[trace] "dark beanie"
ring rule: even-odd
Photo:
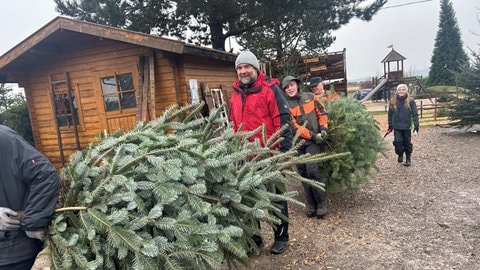
[[[314,87],[319,84],[323,82],[321,81],[323,81],[321,77],[312,77],[310,80],[309,86],[310,88]]]

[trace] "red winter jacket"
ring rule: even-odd
[[[266,127],[267,138],[271,138],[271,135],[287,123],[291,124],[291,120],[286,101],[281,89],[275,85],[276,80],[267,81],[265,75],[262,71],[258,71],[258,79],[248,88],[241,88],[239,79],[233,83],[233,91],[230,103],[230,120],[233,124],[233,128],[236,132],[243,123],[242,131],[253,131],[264,123]],[[292,132],[289,127],[282,135],[283,139],[280,146],[280,151],[286,151],[291,148]],[[263,146],[264,144],[261,131],[250,139],[252,140],[259,139]]]

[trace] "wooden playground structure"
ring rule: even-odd
[[[408,77],[404,77],[404,64],[403,62],[406,58],[392,48],[391,50],[381,62],[384,66],[384,74],[381,78],[372,78],[373,86],[373,90],[361,101],[364,102],[371,99],[376,100],[381,100],[383,95],[383,97],[387,102],[395,92],[397,85],[402,84],[406,84],[409,89],[409,94],[420,99],[429,99],[432,104],[434,103],[424,86],[422,80],[422,76]]]

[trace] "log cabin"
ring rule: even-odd
[[[180,41],[63,17],[57,17],[51,21],[0,57],[0,83],[16,83],[24,89],[36,148],[50,159],[57,168],[64,166],[71,154],[95,141],[100,133],[110,134],[119,130],[129,131],[139,121],[150,121],[161,115],[164,109],[174,104],[181,106],[191,102],[207,101],[212,107],[212,99],[207,100],[209,85],[216,90],[221,90],[221,97],[227,100],[229,94],[226,90],[236,78],[234,63],[236,54],[188,44]]]

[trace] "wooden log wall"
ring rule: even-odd
[[[207,62],[203,59],[199,57],[189,57],[182,62],[184,63],[185,77],[183,86],[188,95],[187,100],[191,101],[189,86],[189,79],[197,79],[199,92],[200,91],[202,82],[213,88],[218,88],[222,85],[226,86],[228,96],[227,101],[231,95],[232,89],[231,85],[237,78],[234,63],[228,63],[216,60],[211,60]]]
[[[131,108],[131,115],[120,119],[111,118],[107,121],[104,113],[102,92],[99,79],[106,74],[112,75],[120,70],[134,73],[134,82],[136,90],[141,91],[138,78],[139,68],[139,60],[142,55],[146,57],[153,56],[150,48],[105,40],[98,40],[86,46],[66,49],[63,53],[51,55],[27,69],[22,70],[24,80],[20,82],[20,86],[25,88],[30,112],[33,131],[37,149],[47,156],[54,163],[57,168],[61,167],[61,162],[53,108],[50,92],[49,76],[54,80],[62,80],[67,71],[71,89],[75,96],[75,100],[78,110],[79,121],[78,134],[81,148],[86,147],[89,143],[97,140],[97,136],[105,130],[113,130],[117,127],[127,129],[137,122],[137,114],[138,108]],[[231,93],[231,85],[236,78],[236,74],[232,63],[190,55],[180,55],[156,49],[153,53],[154,61],[154,66],[149,65],[145,72],[149,72],[153,69],[151,75],[155,80],[152,88],[148,88],[148,108],[153,108],[155,116],[161,115],[165,109],[173,104],[184,105],[191,102],[189,83],[189,79],[197,79],[200,88],[200,83],[207,83],[213,87],[226,85]],[[61,126],[62,140],[65,160],[76,151],[74,129]],[[151,119],[152,112],[148,112]],[[152,85],[151,81],[148,87]]]
[[[137,67],[139,55],[148,55],[150,49],[137,46],[115,42],[104,41],[94,44],[93,49],[81,49],[71,48],[72,50],[57,56],[51,56],[48,61],[41,62],[28,72],[29,81],[21,85],[26,88],[27,99],[29,103],[29,111],[32,118],[32,124],[37,149],[47,156],[56,166],[60,167],[59,149],[53,115],[53,106],[49,93],[50,86],[48,80],[48,75],[52,75],[53,80],[62,79],[64,72],[68,72],[70,79],[69,83],[76,98],[80,125],[78,129],[81,148],[96,140],[97,135],[105,129],[114,128],[108,125],[121,125],[133,126],[136,121],[135,116],[126,123],[105,122],[100,112],[103,111],[103,101],[99,87],[100,83],[95,80],[96,74],[106,71],[112,71],[112,75],[115,70],[122,67],[130,68],[132,72],[138,72]],[[61,127],[63,144],[67,146],[75,143],[73,131]],[[166,96],[173,96],[174,89],[170,87],[168,81],[164,83],[159,83],[158,87],[163,89]],[[66,147],[65,156],[72,154],[76,150],[68,150],[72,147]],[[134,81],[136,87],[138,82]]]

